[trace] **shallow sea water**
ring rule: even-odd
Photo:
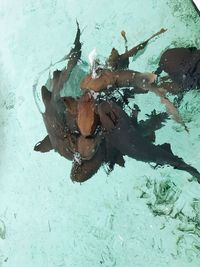
[[[45,136],[46,132],[41,115],[38,110],[34,100],[32,87],[39,72],[68,53],[72,45],[76,31],[76,18],[83,30],[81,38],[83,43],[82,59],[87,61],[88,54],[95,47],[102,60],[107,57],[112,47],[116,47],[122,52],[125,45],[120,35],[121,29],[126,31],[129,47],[137,44],[146,39],[163,27],[169,30],[151,42],[142,54],[130,63],[130,68],[139,71],[155,71],[160,54],[167,48],[187,45],[200,47],[200,18],[189,0],[139,0],[110,1],[84,0],[30,0],[6,1],[0,0],[0,164],[0,266],[13,267],[17,266],[24,267],[97,267],[101,266],[110,267],[175,267],[200,267],[200,186],[188,173],[167,167],[154,170],[150,165],[127,158],[125,168],[116,167],[108,177],[103,167],[91,180],[81,184],[73,184],[69,178],[71,163],[54,152],[43,154],[33,152],[33,146]],[[189,134],[170,119],[163,128],[156,133],[157,143],[171,142],[173,152],[200,170],[200,92],[194,91],[186,94],[180,107],[180,111],[190,130]],[[141,107],[141,118],[155,108],[159,111],[163,110],[158,98],[149,94],[144,96],[136,96],[135,102]]]

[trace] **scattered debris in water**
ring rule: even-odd
[[[174,258],[176,258],[184,253],[188,261],[192,261],[196,257],[197,259],[200,255],[200,199],[194,198],[190,204],[191,210],[191,215],[186,214],[184,211],[184,206],[177,208],[177,203],[182,192],[181,191],[176,184],[167,179],[163,181],[153,181],[148,178],[147,177],[145,185],[140,188],[136,188],[140,190],[141,194],[138,198],[143,198],[151,211],[155,216],[162,216],[166,219],[166,223],[161,223],[160,230],[164,230],[169,219],[173,220],[175,222],[175,228],[172,233],[179,237],[176,242],[176,253],[172,253]]]
[[[3,220],[1,218],[0,221],[0,238],[4,240],[6,237],[6,226]]]

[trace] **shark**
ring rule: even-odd
[[[42,99],[46,110],[42,114],[44,123],[48,134],[40,141],[34,146],[34,151],[47,152],[53,149],[61,155],[69,160],[73,160],[76,148],[77,138],[76,134],[71,134],[71,129],[69,122],[72,120],[66,120],[69,116],[66,106],[65,98],[60,96],[60,92],[67,81],[68,80],[73,69],[75,67],[81,56],[81,49],[80,34],[81,34],[78,22],[77,23],[77,31],[73,47],[67,57],[68,61],[67,66],[61,70],[57,70],[53,72],[53,77],[50,82],[50,88],[45,87],[47,86],[42,86],[41,91]],[[74,122],[74,133],[76,130],[76,126]]]
[[[107,139],[110,144],[118,150],[119,150],[122,155],[126,155],[136,160],[145,162],[150,163],[154,163],[159,166],[169,165],[176,169],[183,170],[189,173],[193,176],[196,177],[198,182],[200,183],[200,174],[197,169],[184,162],[184,160],[173,153],[170,144],[166,143],[160,145],[156,145],[148,140],[143,136],[138,128],[132,123],[131,119],[121,107],[114,102],[110,101],[111,102],[103,102],[98,106],[98,110],[103,127],[107,130]]]

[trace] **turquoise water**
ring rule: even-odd
[[[81,185],[71,183],[70,176],[71,163],[54,152],[43,154],[33,152],[33,146],[45,135],[46,131],[34,100],[32,87],[37,76],[40,71],[61,58],[68,52],[72,45],[76,31],[76,18],[83,30],[81,38],[83,45],[82,59],[87,61],[88,54],[95,48],[103,61],[108,55],[113,46],[123,52],[124,44],[120,35],[121,29],[126,31],[129,48],[146,39],[163,27],[169,29],[166,33],[150,43],[143,54],[130,64],[130,68],[143,72],[155,70],[161,52],[169,47],[190,45],[200,47],[200,21],[190,1],[139,0],[110,1],[84,0],[46,0],[40,1],[24,0],[12,1],[0,1],[0,126],[0,266],[41,267],[77,267],[81,266],[88,267],[104,266],[109,267],[175,267],[200,266],[200,187],[195,180],[191,181],[191,176],[185,172],[166,167],[154,170],[147,164],[126,157],[126,168],[117,167],[108,177],[102,167],[94,177]],[[157,143],[170,142],[174,152],[196,168],[200,169],[200,136],[199,132],[200,122],[200,92],[187,92],[179,109],[190,131],[189,135],[181,127],[171,120],[157,133]],[[144,96],[136,96],[135,101],[142,110],[141,118],[153,109],[163,110],[158,98],[149,94]]]

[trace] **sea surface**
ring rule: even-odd
[[[95,47],[101,61],[105,61],[114,46],[122,53],[124,49],[124,43],[120,33],[123,29],[126,33],[129,48],[140,43],[162,28],[167,28],[166,32],[150,42],[145,50],[130,63],[130,68],[142,72],[151,72],[156,70],[161,53],[169,47],[192,46],[200,47],[200,18],[190,0],[109,0],[0,0],[0,6],[0,266],[5,267],[158,267],[200,267],[200,185],[187,173],[167,166],[155,169],[147,163],[143,163],[126,157],[125,169],[117,166],[109,176],[106,173],[106,166],[102,166],[96,175],[83,184],[73,183],[70,178],[71,163],[53,151],[43,154],[33,151],[34,145],[46,135],[46,130],[40,113],[33,94],[33,86],[40,72],[66,55],[72,47],[76,31],[76,20],[80,23],[82,47],[82,62],[68,89],[73,94],[82,75],[89,70],[87,64],[89,54]],[[189,130],[189,134],[174,121],[168,120],[163,128],[156,132],[156,144],[167,142],[171,144],[173,152],[200,171],[200,90],[186,92],[179,110]],[[158,112],[164,110],[158,97],[150,93],[138,96],[132,102],[139,105],[141,120],[155,108]],[[38,86],[46,81],[49,72],[64,66],[64,62],[49,68],[40,79]]]

